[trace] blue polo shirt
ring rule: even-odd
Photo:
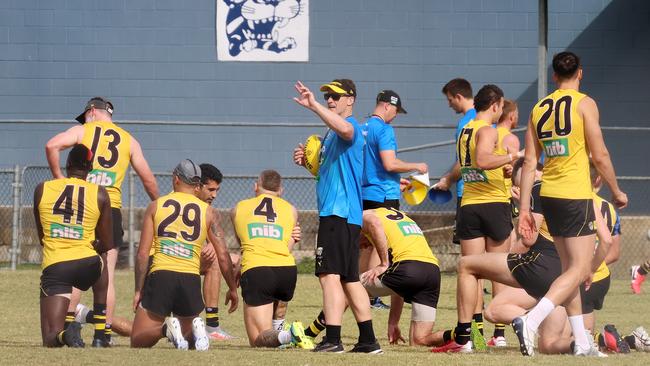
[[[455,140],[458,141],[458,138],[462,130],[468,122],[476,117],[476,111],[473,107],[472,109],[468,110],[458,122],[455,134]],[[456,187],[457,189],[457,196],[458,198],[462,197],[463,193],[464,182],[463,182],[462,178],[457,181]],[[455,159],[458,160],[458,157]]]
[[[319,214],[322,217],[334,215],[346,219],[349,224],[362,225],[362,209],[361,188],[363,169],[363,158],[364,140],[361,128],[355,118],[351,116],[345,119],[354,126],[354,135],[352,141],[347,141],[340,137],[334,132],[330,130],[326,133],[321,149],[321,162],[316,186]]]
[[[397,145],[393,128],[390,124],[385,123],[382,119],[376,116],[371,116],[362,127],[366,140],[366,145],[364,151],[364,164],[362,190],[362,199],[377,202],[383,202],[387,200],[400,199],[400,193],[399,187],[400,178],[400,174],[386,171],[381,160],[380,152],[390,150],[397,151]]]

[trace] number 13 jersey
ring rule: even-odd
[[[130,162],[131,135],[127,132],[113,123],[106,121],[95,121],[84,124],[84,136],[82,140],[82,144],[89,148],[93,153],[93,170],[88,174],[87,181],[99,185],[104,186],[107,190],[112,208],[121,208],[122,203],[121,190],[121,186]]]
[[[580,102],[586,95],[572,89],[558,89],[537,103],[531,113],[532,126],[544,155],[544,166],[540,196],[568,199],[592,199],[592,190],[590,180],[588,150],[585,137],[584,122],[578,111],[578,106]]]
[[[262,194],[255,197],[241,201],[236,205],[236,212],[233,224],[242,247],[242,273],[252,268],[261,267],[295,266],[295,259],[289,251],[288,246],[295,223],[295,219],[292,205],[283,199],[272,195]]]
[[[172,192],[156,200],[156,212],[154,218],[154,229],[153,246],[154,250],[152,266],[150,272],[162,270],[195,274],[199,274],[201,250],[207,239],[207,216],[208,204],[191,194],[180,192]]]

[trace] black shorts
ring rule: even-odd
[[[460,244],[460,239],[458,238],[457,231],[459,216],[460,207],[462,198],[462,195],[461,197],[457,197],[456,206],[456,210],[454,220],[454,224],[452,236],[452,243],[456,244]]]
[[[503,241],[509,237],[513,229],[511,207],[509,203],[498,202],[496,203],[470,204],[460,207],[458,215],[457,234],[461,240],[468,240],[483,237],[489,237],[495,241]]]
[[[514,219],[520,216],[518,215],[520,214],[518,205],[516,204],[513,198],[510,198],[510,202],[512,217]]]
[[[439,267],[434,264],[430,263],[412,260],[404,260],[392,264],[380,277],[382,284],[389,288],[402,297],[406,303],[415,303],[437,308],[440,290],[440,272]]]
[[[532,248],[527,253],[509,253],[507,257],[507,264],[514,278],[527,293],[531,296],[538,299],[544,296],[548,291],[551,285],[562,272],[561,262],[557,253],[545,250],[538,250]],[[553,243],[547,241],[552,247]],[[536,247],[540,240],[539,238]]]
[[[600,280],[591,284],[589,290],[585,290],[584,283],[580,287],[580,292],[582,304],[582,313],[587,314],[591,313],[595,310],[600,310],[603,308],[604,302],[605,297],[608,292],[610,286],[610,282],[611,276],[608,276]]]
[[[335,274],[340,275],[342,281],[347,282],[359,282],[359,237],[361,229],[360,225],[348,224],[347,219],[336,216],[319,217],[319,223],[315,261],[315,275],[318,276],[322,274]]]
[[[172,313],[177,316],[184,317],[189,317],[198,315],[203,310],[204,306],[201,288],[201,279],[199,275],[194,274],[162,270],[157,270],[147,275],[142,293],[142,297],[141,304],[143,308],[162,317],[168,316]]]
[[[97,282],[101,275],[103,265],[100,255],[85,258],[55,263],[48,266],[42,271],[40,287],[40,297],[44,297],[62,294],[70,294],[73,287],[86,291]]]
[[[380,208],[384,207],[385,208],[393,208],[399,210],[400,204],[399,199],[385,199],[384,202],[380,202],[369,200],[363,200],[363,208],[364,212],[366,210]]]
[[[242,297],[245,303],[250,306],[259,306],[272,303],[277,300],[287,302],[289,302],[293,297],[297,279],[297,266],[264,267],[255,267],[244,272],[241,277],[240,283],[242,291]]]
[[[117,208],[111,208],[113,227],[113,234],[114,248],[118,250],[124,249],[125,242],[123,240],[124,231],[122,227],[122,216],[121,209]],[[126,248],[128,248],[127,244]]]
[[[540,196],[542,211],[548,227],[550,234],[555,237],[576,237],[590,235],[595,233],[595,217],[592,199],[565,199]]]

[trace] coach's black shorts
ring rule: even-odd
[[[277,300],[287,302],[289,302],[293,297],[297,279],[297,266],[285,266],[275,267],[265,266],[252,268],[244,272],[241,277],[240,283],[242,291],[242,297],[245,303],[250,306],[259,306],[272,303]]]
[[[111,208],[113,227],[113,234],[114,248],[118,250],[123,249],[125,244],[123,240],[124,231],[122,227],[122,218],[121,209],[117,208]]]
[[[86,258],[55,263],[48,266],[42,271],[40,287],[40,297],[44,297],[62,294],[70,294],[73,286],[83,291],[87,290],[98,281],[101,275],[103,264],[100,255],[95,255]]]
[[[399,199],[385,199],[384,202],[380,202],[369,200],[363,200],[363,210],[375,209],[384,207],[385,208],[393,208],[399,210],[400,204]]]
[[[359,237],[361,229],[360,225],[348,224],[347,219],[336,216],[319,217],[319,223],[316,252],[315,275],[318,276],[322,274],[335,274],[340,275],[342,281],[347,282],[359,282]]]
[[[483,237],[489,237],[495,241],[503,241],[509,237],[513,229],[511,207],[509,203],[497,202],[493,203],[470,204],[460,207],[458,216],[457,231],[458,238],[462,240],[468,240]]]
[[[145,309],[162,317],[168,316],[172,313],[177,316],[184,317],[196,316],[203,310],[204,306],[201,289],[201,279],[199,275],[194,274],[162,270],[158,270],[148,274],[143,288],[141,305]]]
[[[430,263],[412,260],[404,260],[392,264],[380,277],[382,284],[389,288],[402,297],[406,303],[415,303],[437,308],[440,290],[440,271],[437,265]]]
[[[454,224],[452,236],[452,243],[460,245],[460,239],[458,238],[457,231],[459,219],[459,214],[461,205],[462,197],[461,195],[461,197],[457,197],[456,206],[456,210],[454,220]]]
[[[534,246],[527,253],[509,253],[507,257],[507,264],[514,278],[527,293],[533,297],[538,299],[544,296],[548,291],[551,285],[562,272],[561,261],[555,249],[549,250],[542,249],[547,245],[553,246],[553,243],[543,239],[538,239]]]
[[[542,211],[548,227],[550,234],[555,237],[576,237],[590,235],[595,233],[595,217],[592,199],[565,199],[541,196],[540,198]]]
[[[582,303],[582,314],[588,314],[596,310],[600,310],[603,308],[605,297],[608,292],[610,285],[610,275],[596,282],[593,282],[588,290],[584,290],[586,289],[583,283],[580,287],[580,292]]]

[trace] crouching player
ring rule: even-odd
[[[146,209],[136,261],[135,276],[136,283],[133,306],[136,313],[131,334],[131,347],[152,347],[161,339],[166,337],[179,349],[187,349],[192,346],[198,350],[207,350],[210,346],[203,319],[199,317],[204,305],[201,293],[201,279],[199,273],[201,248],[207,239],[214,246],[223,276],[229,288],[225,304],[230,303],[229,313],[237,308],[238,298],[231,260],[223,239],[223,232],[220,228],[218,214],[205,202],[197,198],[197,192],[200,188],[201,169],[190,160],[183,160],[176,167],[173,174],[173,192],[154,201]],[[148,275],[147,272],[150,250],[153,244],[154,250],[153,259]],[[186,338],[192,335],[189,345]]]
[[[297,268],[291,250],[295,242],[291,234],[297,223],[297,211],[292,205],[280,197],[282,193],[281,175],[273,170],[265,170],[260,175],[254,186],[256,196],[239,202],[232,211],[232,221],[242,249],[241,268],[241,285],[244,304],[244,320],[249,343],[253,347],[276,347],[292,343],[301,348],[314,349],[313,343],[305,336],[301,322],[293,322],[288,330],[278,330],[273,327],[274,308],[281,302],[289,302],[293,297],[297,279]]]
[[[40,183],[36,188],[34,194],[34,216],[39,237],[43,250],[42,272],[40,290],[41,326],[43,345],[49,347],[56,347],[66,345],[72,347],[85,347],[80,334],[81,325],[72,321],[65,330],[64,325],[73,287],[83,290],[93,287],[93,300],[95,331],[92,347],[107,347],[108,343],[104,331],[106,320],[106,301],[108,282],[108,274],[105,266],[106,252],[113,248],[112,221],[109,197],[105,188],[86,182],[86,176],[92,168],[93,154],[83,145],[78,144],[73,147],[68,156],[66,165],[67,177]]]

